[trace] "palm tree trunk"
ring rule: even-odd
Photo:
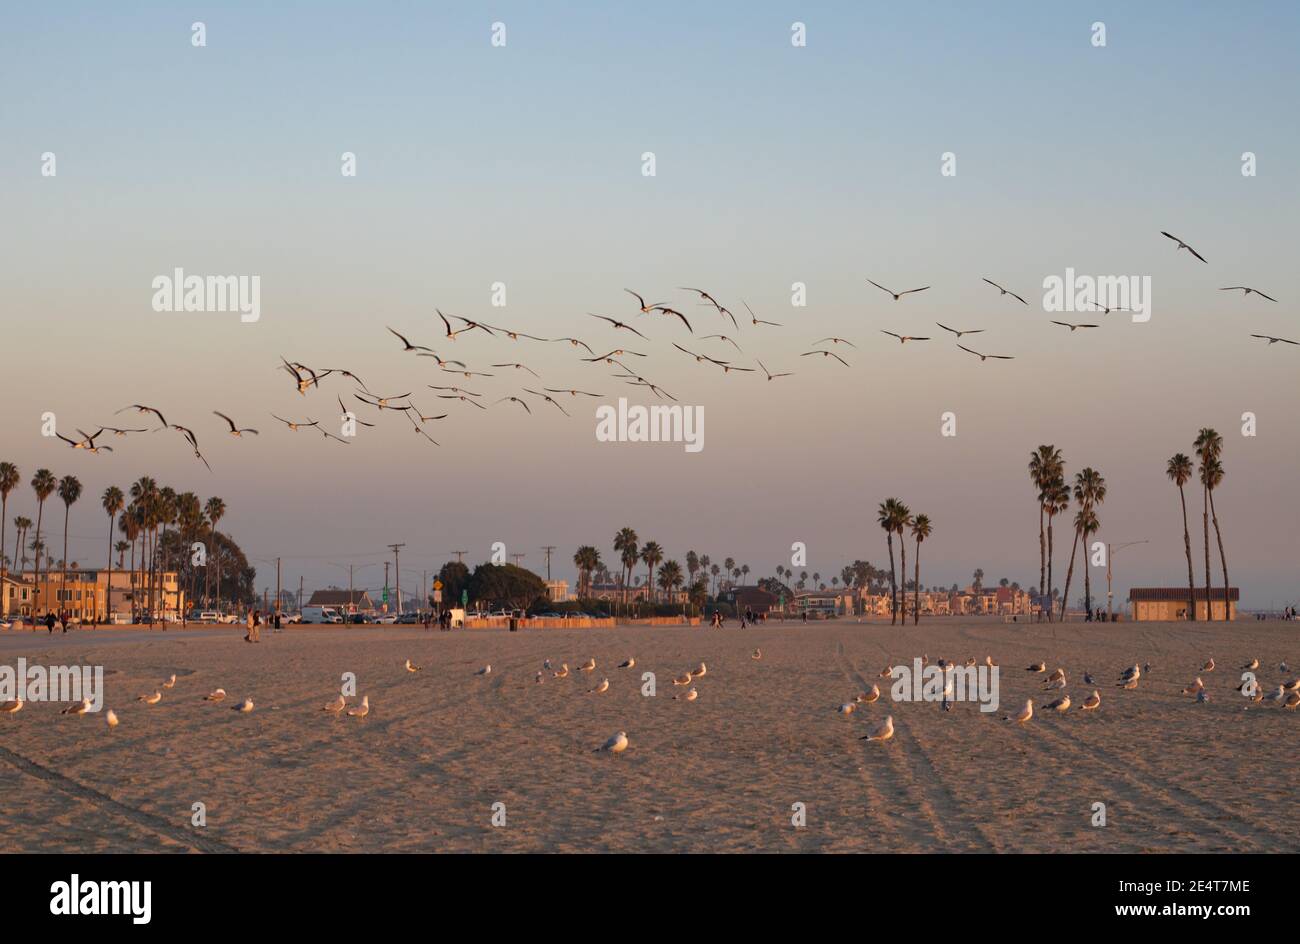
[[[914,626],[919,624],[919,556],[921,541],[918,539],[916,543],[916,551],[914,563],[915,570],[914,587]]]
[[[1189,589],[1187,618],[1190,622],[1196,620],[1194,575],[1193,571],[1192,554],[1190,543],[1190,534],[1188,526],[1185,493],[1184,488],[1180,485],[1180,498],[1182,509],[1184,528],[1184,535],[1185,551],[1188,569]]]
[[[107,581],[105,594],[104,621],[109,622],[111,618],[111,594],[113,563],[113,528],[115,521],[115,514],[110,514],[110,524],[108,534],[108,556]]]
[[[66,584],[68,555],[67,551],[68,539],[68,527],[70,512],[70,504],[65,502],[65,525],[63,537],[63,556],[61,576],[60,598],[66,595]],[[61,599],[59,610],[61,616],[63,608]]]
[[[1087,534],[1082,535],[1082,541],[1085,553],[1084,579],[1085,581],[1085,607],[1088,614],[1092,614],[1090,587],[1090,561],[1088,557],[1089,551],[1087,544]]]
[[[1229,596],[1229,579],[1226,567],[1226,556],[1214,506],[1212,488],[1209,495],[1212,522],[1215,532],[1219,551],[1224,582],[1224,588],[1223,597],[1225,606],[1224,611],[1224,621],[1230,619]]]
[[[1205,569],[1205,594],[1207,605],[1207,621],[1212,621],[1211,594],[1211,571],[1209,537],[1209,518],[1208,511],[1209,491],[1208,487],[1203,485],[1203,522]]]
[[[39,592],[40,582],[40,572],[41,556],[42,552],[38,549],[35,555],[33,582],[34,591]],[[43,514],[43,501],[38,503],[38,518],[36,528],[35,542],[39,547]],[[46,607],[47,613],[49,609],[48,590],[48,585],[45,597]],[[35,606],[33,605],[34,616],[35,614]]]
[[[134,625],[137,609],[136,576],[136,539],[133,537],[130,543],[131,557],[130,583],[131,597],[131,612],[132,624]]]
[[[896,584],[895,561],[892,545],[892,531],[889,531],[887,538],[891,566],[890,571],[891,599],[891,625],[895,625],[897,620],[897,597]]]
[[[1053,621],[1053,603],[1051,594],[1053,579],[1054,538],[1053,527],[1054,514],[1049,513],[1047,517],[1047,557],[1046,588],[1040,588],[1047,601],[1046,612],[1049,623]]]
[[[905,551],[905,540],[900,528],[900,588],[899,592],[901,621],[904,626],[906,622],[905,603],[906,556]]]
[[[1041,500],[1040,503],[1040,580],[1039,584],[1040,596],[1043,592],[1043,585],[1046,578],[1046,544],[1044,518],[1044,511]]]
[[[1068,594],[1075,562],[1075,558],[1080,540],[1080,534],[1076,528],[1075,539],[1072,543],[1072,551],[1062,598],[1061,615],[1061,621],[1065,622],[1065,616],[1068,605]]]

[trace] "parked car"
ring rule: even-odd
[[[397,622],[397,618],[396,614],[384,614],[374,617],[373,622],[379,624],[389,625]]]

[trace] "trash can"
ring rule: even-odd
[[[514,632],[518,631],[518,619],[513,616],[509,618],[509,631]]]

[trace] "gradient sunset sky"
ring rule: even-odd
[[[825,581],[855,558],[889,564],[875,505],[894,494],[936,524],[922,555],[923,584],[968,584],[972,571],[1038,584],[1038,514],[1025,464],[1039,442],[1063,449],[1069,475],[1090,464],[1109,482],[1098,540],[1150,540],[1117,560],[1117,590],[1185,581],[1179,500],[1164,463],[1208,425],[1224,434],[1226,479],[1216,496],[1232,576],[1247,608],[1296,604],[1300,519],[1295,491],[1300,348],[1252,340],[1252,332],[1300,339],[1295,287],[1300,11],[1294,4],[1122,3],[660,3],[532,3],[474,4],[32,4],[5,10],[0,37],[3,341],[0,454],[23,471],[5,522],[36,511],[29,480],[39,466],[81,478],[87,493],[73,510],[70,559],[101,566],[106,533],[98,494],[143,476],[228,503],[224,524],[259,567],[258,588],[274,585],[274,557],[283,556],[285,585],[344,583],[354,562],[359,585],[378,586],[388,543],[405,541],[403,587],[462,547],[476,563],[500,540],[541,572],[541,545],[558,545],[553,572],[572,579],[575,546],[591,542],[616,569],[612,537],[625,524],[681,562],[688,548],[770,575],[800,540]],[[547,337],[580,336],[598,351],[631,346],[637,372],[706,412],[705,448],[596,442],[594,407],[618,398],[655,402],[565,345],[443,334],[433,308]],[[280,358],[354,370],[378,394],[414,392],[439,449],[390,412],[349,447],[281,427],[269,414],[337,423],[338,377],[302,399],[277,365]],[[602,400],[561,400],[572,418],[533,398],[531,417],[507,402],[484,412],[437,398],[424,384],[458,384],[429,360],[404,353],[385,325],[474,367],[519,360],[540,373],[458,381],[492,400],[541,385],[600,391]],[[173,271],[261,276],[262,320],[242,325],[237,314],[153,312],[150,282]],[[1070,267],[1082,274],[1151,276],[1154,317],[1045,314],[1042,281]],[[54,411],[62,431],[114,422],[113,410],[139,401],[196,430],[210,474],[173,431],[114,441],[115,453],[89,456],[40,435],[41,413]],[[677,286],[703,286],[742,316],[742,299],[782,328],[732,327]],[[796,376],[725,375],[672,349],[672,341],[694,350]],[[683,309],[696,329],[637,312],[624,286]],[[968,346],[1017,358],[981,364],[934,323],[984,329]],[[798,355],[829,334],[858,345],[838,350],[852,366]],[[650,341],[596,323],[587,311],[621,317]],[[212,409],[263,433],[234,441]],[[896,303],[866,279],[897,288],[934,287]],[[1210,264],[1178,251],[1160,230],[1186,238]],[[984,276],[1026,296],[1029,308],[997,295]],[[1256,285],[1279,303],[1216,289]],[[791,307],[791,283],[807,283],[808,307]],[[900,347],[882,329],[935,339]],[[1048,319],[1101,322],[1073,335]],[[807,48],[790,45],[792,22],[807,23]],[[958,436],[939,436],[944,411],[957,413]],[[340,175],[341,153],[357,154],[358,176]],[[191,22],[206,23],[207,47],[191,46]],[[507,284],[507,308],[488,304],[496,281]],[[57,178],[40,175],[42,153],[57,155]],[[507,46],[490,45],[492,22],[506,23]],[[642,152],[656,153],[657,176],[641,176]],[[1240,435],[1245,411],[1258,416],[1258,436]],[[1258,176],[1241,175],[1245,151],[1257,155]],[[957,176],[939,174],[946,151],[956,153]],[[744,353],[700,335],[733,334]],[[1091,45],[1095,21],[1106,23],[1106,47]],[[1198,548],[1200,497],[1188,492]]]

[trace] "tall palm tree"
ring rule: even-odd
[[[747,580],[748,575],[750,572],[750,567],[748,564],[744,564],[740,567],[740,571],[742,578],[742,586]]]
[[[592,572],[599,568],[601,561],[599,552],[594,546],[584,545],[578,548],[574,555],[573,560],[579,571],[579,597],[584,599],[589,598],[591,577]]]
[[[136,543],[139,531],[138,526],[138,507],[132,504],[126,510],[119,520],[119,528],[129,543],[131,554],[130,577],[129,582],[131,602],[131,616],[133,624],[137,614],[137,604],[138,596],[136,568]]]
[[[1225,472],[1221,461],[1217,457],[1209,461],[1204,472],[1209,495],[1211,521],[1213,525],[1220,555],[1224,586],[1223,596],[1224,602],[1224,620],[1229,619],[1229,580],[1226,564],[1226,557],[1214,502],[1214,491],[1222,482]]]
[[[17,516],[14,520],[15,529],[17,533],[17,550],[20,554],[20,558],[18,570],[20,575],[24,572],[27,559],[25,540],[32,526],[32,520],[24,516]]]
[[[729,556],[724,559],[723,566],[723,572],[727,577],[732,578],[732,582],[734,583],[734,575],[733,573],[736,567],[734,558]]]
[[[1209,518],[1210,485],[1206,472],[1207,465],[1218,458],[1222,448],[1222,438],[1213,428],[1201,428],[1194,443],[1195,450],[1200,460],[1200,477],[1203,487],[1203,525],[1205,568],[1206,576],[1205,580],[1207,608],[1207,620],[1212,620],[1211,594],[1211,572],[1209,538],[1210,523]]]
[[[699,569],[702,574],[709,574],[712,561],[708,554],[702,554],[699,559]]]
[[[1047,515],[1047,582],[1045,592],[1047,599],[1046,609],[1049,621],[1052,620],[1053,599],[1054,532],[1053,528],[1054,518],[1068,510],[1070,502],[1070,491],[1064,480],[1063,465],[1062,470],[1049,484],[1044,496]]]
[[[226,512],[226,506],[223,500],[215,495],[208,499],[205,505],[205,512],[210,526],[211,536],[211,545],[205,566],[205,595],[212,601],[212,597],[207,585],[207,576],[214,563],[217,569],[215,610],[220,611],[220,558],[217,542],[217,528],[219,522]]]
[[[60,480],[58,487],[58,494],[65,505],[65,523],[63,539],[63,556],[60,594],[61,598],[67,596],[68,529],[71,505],[78,500],[83,490],[82,485],[75,476],[67,475]]]
[[[1050,487],[1055,480],[1062,475],[1063,461],[1060,451],[1053,445],[1045,444],[1040,446],[1032,453],[1028,468],[1030,478],[1035,487],[1040,515],[1040,588],[1046,585],[1047,548],[1046,541],[1045,520],[1047,508],[1046,498]]]
[[[648,572],[647,593],[651,601],[655,602],[655,590],[654,579],[655,569],[664,558],[663,551],[660,545],[654,541],[647,541],[641,551],[641,561],[648,566]]]
[[[712,578],[713,590],[713,595],[715,599],[717,595],[718,577],[720,573],[719,565],[713,563],[710,568],[710,573]]]
[[[1103,476],[1092,468],[1086,467],[1076,475],[1074,496],[1080,507],[1094,513],[1087,521],[1091,526],[1080,535],[1085,553],[1084,577],[1085,581],[1085,605],[1087,612],[1091,614],[1090,569],[1088,565],[1088,536],[1098,528],[1099,524],[1095,511],[1097,506],[1104,502],[1106,495],[1106,484]]]
[[[688,575],[687,584],[692,585],[695,581],[695,574],[700,570],[700,559],[696,551],[692,550],[688,550],[686,557],[686,568]]]
[[[113,547],[118,556],[118,568],[122,569],[124,565],[124,556],[129,547],[126,541],[119,540]]]
[[[912,522],[911,529],[912,535],[916,543],[916,549],[914,565],[915,569],[914,592],[914,625],[919,624],[919,594],[920,590],[919,571],[920,544],[932,534],[932,523],[926,514],[918,514]]]
[[[891,625],[896,624],[897,616],[897,601],[895,560],[892,543],[894,532],[896,528],[896,511],[899,504],[896,498],[888,498],[878,506],[877,514],[879,527],[886,531],[890,562],[891,616]]]
[[[1064,622],[1068,604],[1068,593],[1072,578],[1076,553],[1086,531],[1097,529],[1095,515],[1090,508],[1082,507],[1076,513],[1074,523],[1074,537],[1067,576],[1063,593],[1060,618]]]
[[[674,560],[669,560],[664,562],[659,572],[658,585],[661,590],[670,593],[678,588],[683,582],[683,572],[680,564]]]
[[[35,544],[40,547],[44,546],[41,541],[41,531],[43,515],[43,506],[45,501],[57,486],[57,481],[49,469],[39,469],[30,483],[37,496],[38,504],[38,516],[36,525]],[[40,578],[41,551],[37,550],[35,556],[34,588],[39,590]],[[49,609],[48,591],[43,597],[48,613]],[[47,569],[47,585],[48,583],[48,567]],[[35,606],[32,613],[35,615]]]
[[[1187,616],[1188,621],[1196,621],[1195,593],[1195,580],[1193,570],[1192,555],[1187,517],[1187,511],[1184,486],[1191,478],[1194,470],[1192,460],[1180,451],[1168,460],[1166,471],[1167,477],[1176,484],[1179,490],[1184,528],[1184,536],[1185,552],[1188,568],[1189,590]]]
[[[905,625],[906,619],[905,605],[906,561],[906,547],[905,534],[913,521],[912,513],[906,505],[899,502],[896,506],[895,529],[899,537],[900,566],[899,571],[899,605],[901,622]]]
[[[18,467],[9,461],[0,462],[0,576],[7,572],[7,560],[5,554],[5,544],[7,509],[7,502],[9,495],[20,483],[20,473]]]
[[[113,564],[113,534],[116,516],[125,506],[125,497],[121,489],[115,486],[109,486],[103,493],[101,499],[102,506],[109,518],[109,529],[108,534],[109,548],[105,605],[105,622],[111,620],[111,595]]]

